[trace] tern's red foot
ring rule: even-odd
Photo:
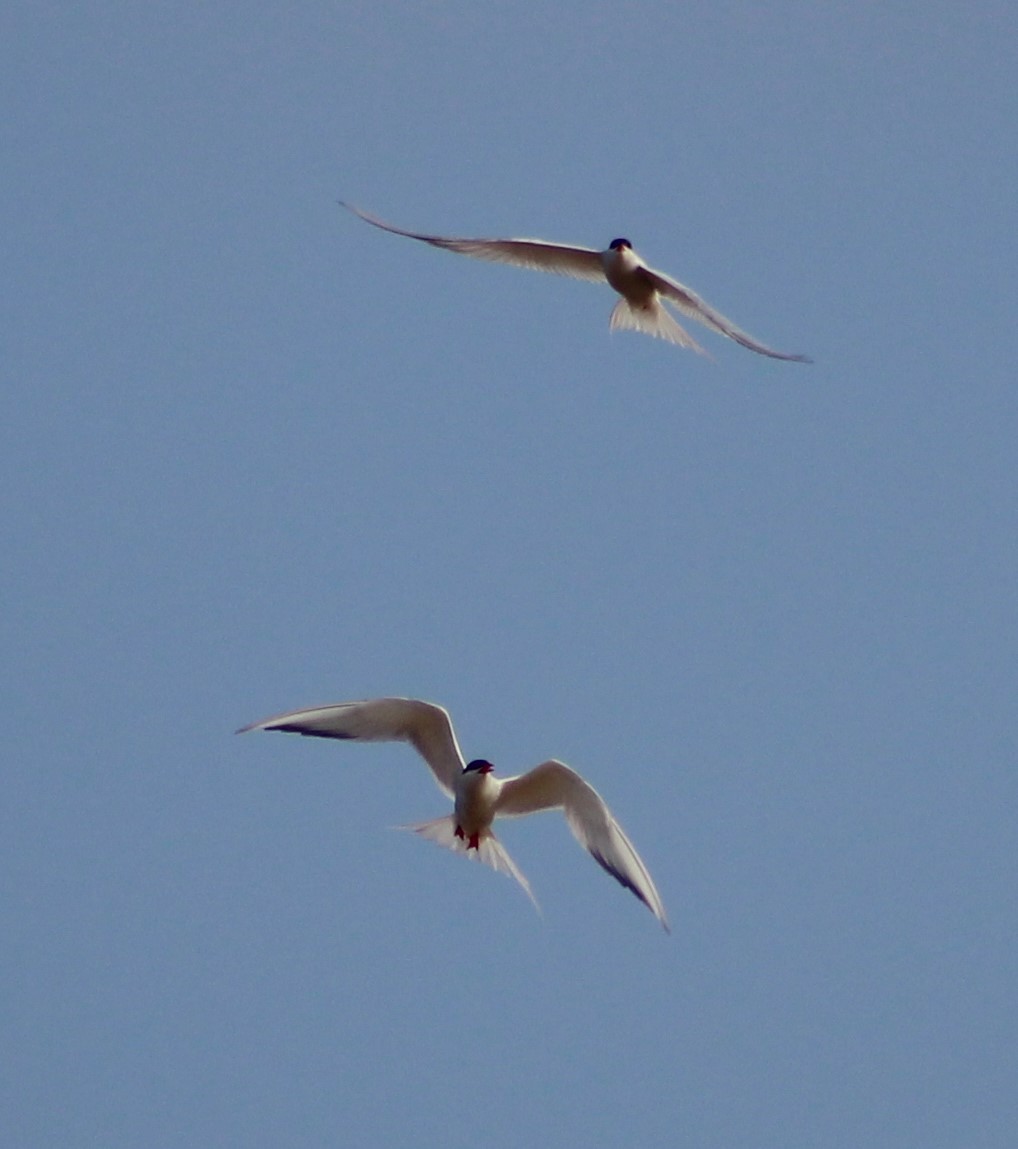
[[[467,848],[477,850],[479,849],[479,832],[476,832],[470,835]]]
[[[454,831],[454,836],[459,839],[464,839],[465,835],[463,830],[461,826],[456,825]]]

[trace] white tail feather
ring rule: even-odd
[[[647,334],[697,352],[703,355],[707,355],[703,348],[693,339],[662,304],[656,296],[652,296],[644,307],[635,307],[624,297],[619,299],[610,315],[610,330],[631,330]]]
[[[469,849],[464,839],[456,837],[454,817],[448,816],[426,822],[398,827],[414,832],[456,853],[475,858],[495,870],[513,878],[520,884],[539,913],[540,909],[529,883],[500,842],[490,830],[482,831],[477,851]]]

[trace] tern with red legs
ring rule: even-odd
[[[560,761],[551,759],[518,776],[498,778],[489,760],[464,760],[448,711],[436,704],[408,698],[382,698],[368,701],[346,702],[289,712],[248,725],[241,731],[258,730],[291,732],[307,736],[357,741],[400,741],[410,743],[428,766],[440,788],[455,804],[451,815],[407,827],[442,846],[473,857],[516,879],[536,904],[528,882],[491,829],[496,819],[561,809],[574,836],[602,868],[643,902],[667,931],[669,927],[663,904],[648,870],[602,798],[580,775]]]

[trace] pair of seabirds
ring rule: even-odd
[[[493,820],[561,808],[572,833],[598,864],[647,906],[665,929],[669,929],[663,904],[647,868],[599,794],[581,776],[559,760],[548,760],[522,775],[497,779],[492,764],[485,759],[464,760],[448,712],[441,706],[415,699],[385,698],[298,710],[251,724],[241,730],[274,730],[342,740],[409,742],[425,761],[442,791],[454,802],[453,814],[408,828],[447,848],[473,856],[498,871],[515,878],[537,906],[529,884],[492,830]],[[605,252],[529,239],[473,239],[436,236],[401,230],[344,203],[353,212],[372,226],[460,254],[608,284],[621,296],[611,314],[610,328],[635,330],[702,353],[702,349],[666,309],[665,303],[752,351],[776,359],[810,363],[806,356],[779,352],[757,341],[676,280],[647,266],[625,238],[616,238]]]

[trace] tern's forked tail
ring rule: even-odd
[[[490,829],[480,832],[478,849],[469,849],[463,839],[456,836],[454,816],[447,816],[426,822],[399,827],[416,833],[456,853],[476,858],[493,869],[515,879],[522,887],[539,913],[540,908],[528,882],[501,843]]]
[[[634,306],[624,297],[619,299],[611,313],[609,326],[611,330],[629,329],[656,337],[707,356],[704,350],[675,319],[656,296],[651,296],[645,306]]]

